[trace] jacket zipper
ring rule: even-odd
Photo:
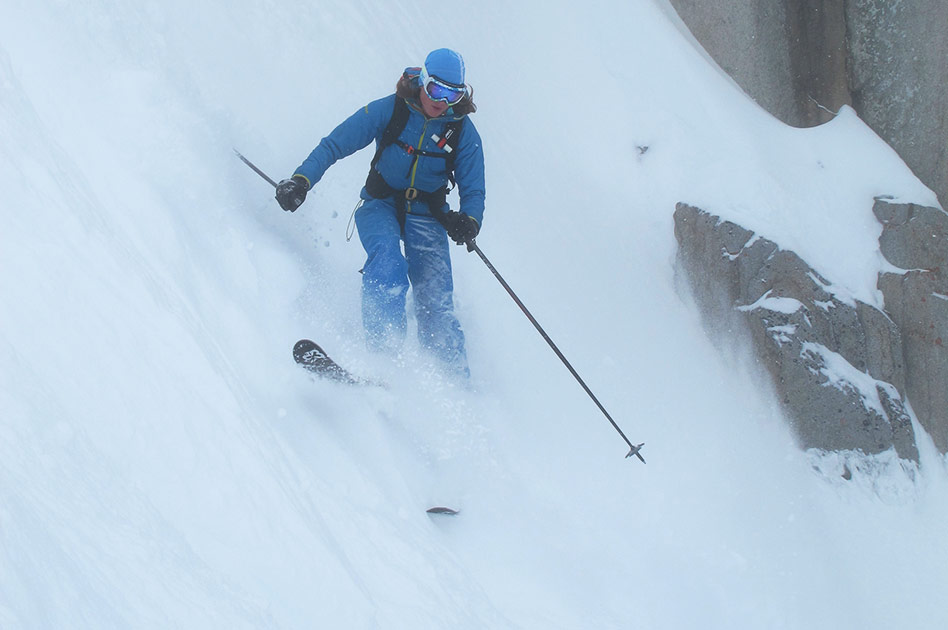
[[[416,150],[421,151],[427,128],[428,121],[426,117]],[[416,157],[412,170],[409,184],[411,188],[414,188],[414,183],[419,159]],[[409,213],[411,210],[411,201],[406,201],[406,208]]]

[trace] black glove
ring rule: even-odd
[[[466,214],[455,211],[451,211],[444,214],[442,223],[451,239],[459,245],[465,244],[476,237],[479,231],[479,225],[476,220]]]
[[[285,211],[294,212],[305,200],[309,185],[306,179],[303,176],[295,175],[291,178],[280,181],[276,188],[276,192],[275,197],[281,207]]]

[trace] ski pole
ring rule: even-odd
[[[633,445],[606,409],[542,327],[478,246],[473,238],[465,243],[469,251],[474,251],[481,259],[522,311],[584,390],[597,406],[630,448],[626,458],[635,456],[645,464],[644,458],[640,452],[645,443]],[[276,182],[269,177],[239,152],[234,148],[235,153],[242,161],[262,178],[276,188]]]
[[[627,444],[631,447],[626,457],[635,456],[645,464],[644,458],[640,452],[645,443],[633,445],[585,382],[549,336],[497,270],[477,245],[473,238],[466,243],[469,251],[474,251],[481,259],[522,311],[573,376]]]
[[[256,166],[249,160],[244,156],[235,148],[234,151],[238,158],[242,161],[262,178],[272,185],[275,189],[277,187],[277,183]]]

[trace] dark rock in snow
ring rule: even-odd
[[[907,204],[895,204],[879,198],[872,209],[884,227],[880,242],[881,250],[887,261],[897,268],[881,274],[878,285],[884,296],[886,312],[900,329],[903,341],[905,388],[919,421],[932,437],[937,448],[943,453],[948,452],[948,214],[939,209]]]
[[[919,0],[912,2],[874,0],[774,2],[770,0],[742,0],[735,2],[708,2],[701,0],[671,0],[671,4],[702,46],[747,93],[778,119],[795,126],[808,127],[828,121],[843,105],[852,105],[861,119],[894,148],[921,180],[937,194],[943,206],[948,207],[948,66],[945,61],[948,56],[948,4],[942,0]]]
[[[887,313],[856,300],[845,301],[831,291],[831,285],[794,252],[780,249],[778,245],[735,224],[688,205],[679,203],[675,215],[675,230],[679,245],[679,260],[712,335],[727,343],[736,334],[749,338],[758,363],[766,370],[803,448],[832,450],[860,450],[868,454],[894,449],[901,458],[917,460],[918,453],[906,401],[905,351],[899,326]]]

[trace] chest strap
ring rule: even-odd
[[[378,199],[392,198],[396,207],[396,214],[400,227],[404,229],[407,210],[406,201],[422,201],[428,205],[433,216],[440,212],[446,202],[447,195],[450,191],[447,185],[430,192],[420,190],[416,188],[396,189],[390,186],[376,169],[371,168],[365,184],[366,192],[372,197]]]

